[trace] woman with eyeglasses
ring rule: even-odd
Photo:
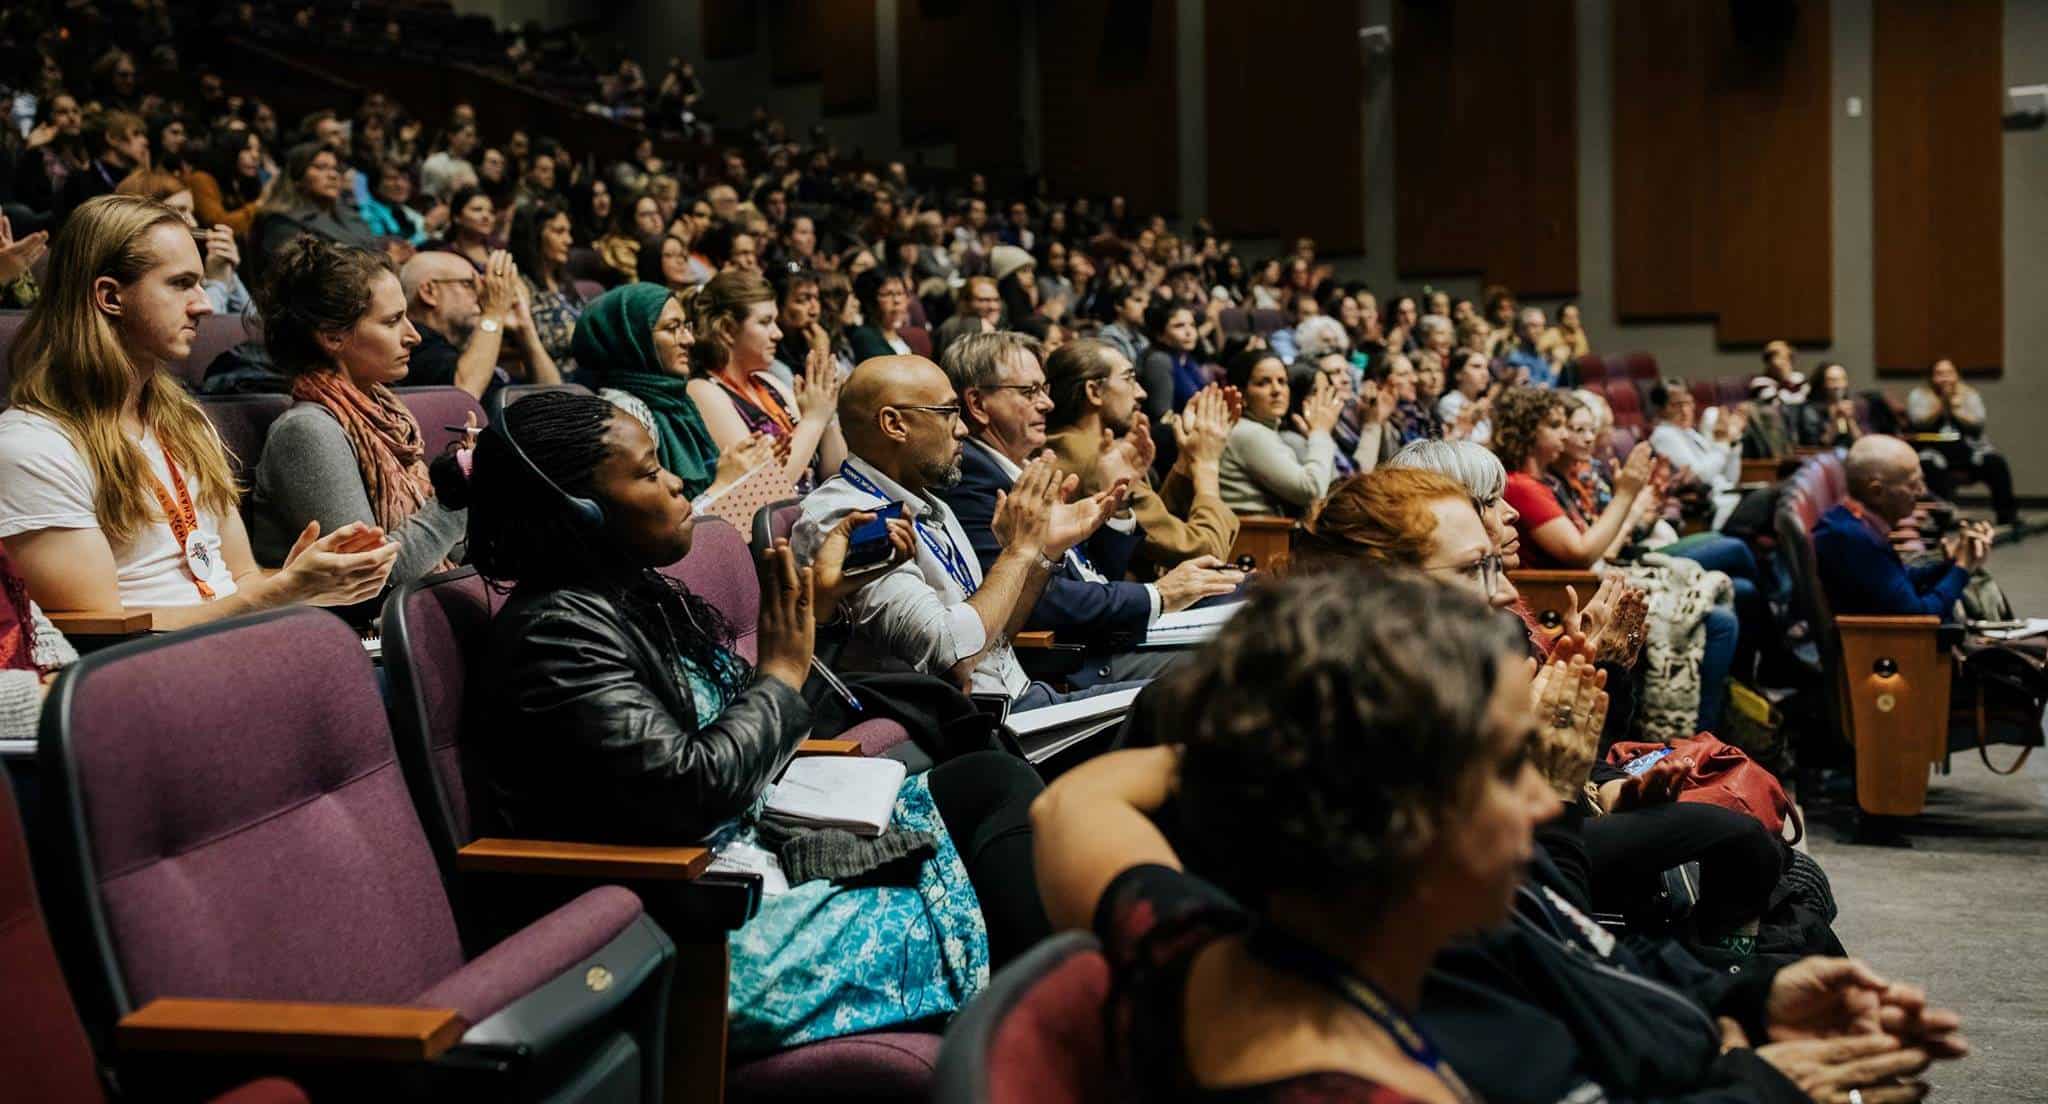
[[[269,197],[260,205],[250,234],[257,246],[247,260],[249,269],[260,269],[289,241],[305,233],[344,244],[375,250],[379,245],[373,233],[351,206],[341,201],[345,175],[339,155],[327,147],[311,142],[293,147],[287,155],[282,173],[272,182]],[[246,278],[256,278],[258,272],[244,272]]]

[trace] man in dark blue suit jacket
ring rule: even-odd
[[[1077,643],[1089,649],[1081,668],[1069,677],[1076,686],[1149,678],[1169,666],[1179,653],[1171,649],[1136,649],[1135,643],[1161,614],[1184,609],[1205,598],[1234,592],[1244,575],[1211,556],[1187,561],[1149,585],[1122,579],[1143,536],[1127,514],[1104,525],[1088,542],[1070,551],[1051,574],[1026,623],[1026,629],[1055,631],[1062,643]],[[967,533],[985,569],[1001,551],[991,525],[999,495],[1011,488],[1024,462],[1045,446],[1045,418],[1052,408],[1035,339],[1015,332],[1002,331],[967,336],[946,349],[943,366],[959,394],[970,437],[963,450],[958,484],[939,493]],[[1105,482],[1116,479],[1117,465],[1132,466],[1119,446],[1104,451]]]
[[[1988,554],[1991,538],[1987,527],[1971,526],[1948,543],[1949,561],[1908,568],[1893,548],[1887,535],[1927,491],[1916,452],[1901,439],[1882,435],[1866,435],[1853,445],[1845,462],[1849,499],[1826,512],[1812,531],[1817,566],[1832,612],[1843,615],[1932,615],[1946,620],[1976,568]]]

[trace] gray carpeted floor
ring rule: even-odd
[[[1954,755],[1952,774],[1933,778],[1926,813],[1909,828],[1915,847],[1905,850],[1848,845],[1839,825],[1814,825],[1809,850],[1831,878],[1841,912],[1836,928],[1846,947],[1887,976],[1924,985],[1936,1001],[1961,1011],[1977,1054],[1934,1071],[1935,1100],[1976,1104],[2048,1101],[2048,905],[2048,752],[2038,752],[2015,777],[1993,776],[1972,753]],[[2021,615],[2048,616],[2048,535],[1996,549],[1990,565]],[[2009,763],[2014,749],[1995,746],[1991,754],[2000,767]]]

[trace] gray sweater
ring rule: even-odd
[[[30,602],[32,622],[31,655],[39,670],[31,671],[12,670],[0,671],[0,739],[32,739],[36,737],[43,696],[41,674],[69,665],[77,660],[77,653],[36,604]]]
[[[297,402],[272,423],[252,481],[249,530],[254,556],[263,566],[279,566],[308,521],[319,521],[323,535],[351,522],[376,523],[354,452],[338,420],[318,403]],[[443,558],[460,558],[454,553],[466,534],[466,511],[452,511],[431,500],[389,535],[402,546],[389,579],[393,584],[418,578],[431,573]]]

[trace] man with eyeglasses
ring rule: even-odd
[[[887,658],[967,686],[974,693],[1007,696],[1016,710],[1036,708],[1073,697],[1027,677],[1009,644],[1061,559],[1122,505],[1118,489],[1066,503],[1058,470],[1047,460],[1027,466],[988,524],[1001,550],[984,569],[966,529],[939,494],[958,482],[965,437],[960,404],[945,373],[927,359],[913,355],[870,358],[855,369],[841,390],[837,412],[851,454],[839,471],[806,496],[792,542],[800,559],[811,561],[824,538],[848,513],[877,511],[895,504],[914,529],[913,558],[881,565],[857,591],[840,601],[839,615],[851,623],[851,643],[841,662],[850,670],[868,669]]]
[[[481,400],[513,378],[498,365],[505,337],[514,338],[527,371],[527,383],[561,383],[560,372],[540,341],[520,292],[520,276],[508,252],[492,252],[481,275],[466,259],[452,252],[430,251],[416,254],[400,270],[400,283],[407,302],[407,315],[423,338],[412,354],[408,385],[457,385]]]
[[[1147,679],[1162,673],[1181,653],[1166,649],[1137,650],[1133,645],[1161,615],[1235,592],[1245,575],[1213,555],[1189,559],[1152,583],[1129,582],[1123,578],[1141,539],[1133,517],[1111,519],[1084,543],[1062,556],[1025,621],[1025,629],[1055,631],[1062,643],[1084,644],[1090,650],[1068,680],[1078,687]],[[1002,552],[990,525],[999,502],[1046,443],[1046,416],[1052,409],[1037,340],[1014,331],[965,336],[947,351],[942,363],[960,400],[968,434],[961,461],[962,478],[942,495],[966,530],[979,560],[987,566]],[[1135,486],[1141,476],[1126,449],[1108,449],[1102,456],[1103,480]]]
[[[1130,489],[1130,511],[1142,540],[1133,557],[1135,575],[1145,580],[1201,557],[1227,558],[1239,530],[1238,518],[1220,498],[1220,457],[1233,423],[1226,403],[1217,391],[1202,391],[1178,416],[1174,430],[1180,448],[1173,465],[1155,490],[1150,471],[1153,456],[1152,433],[1140,406],[1146,394],[1130,359],[1113,344],[1092,338],[1067,342],[1047,358],[1044,367],[1052,406],[1046,418],[1046,443],[1064,470],[1079,477],[1081,493],[1091,493],[1106,485],[1104,457],[1121,451],[1138,474]]]
[[[1977,567],[1988,557],[1992,542],[1990,527],[1981,522],[1970,523],[1943,543],[1944,560],[1911,567],[1904,565],[1888,534],[1914,510],[1927,491],[1917,452],[1900,438],[1875,434],[1862,437],[1850,448],[1844,466],[1849,497],[1823,514],[1811,530],[1817,570],[1833,613],[1847,615],[1932,615],[1946,620]]]

